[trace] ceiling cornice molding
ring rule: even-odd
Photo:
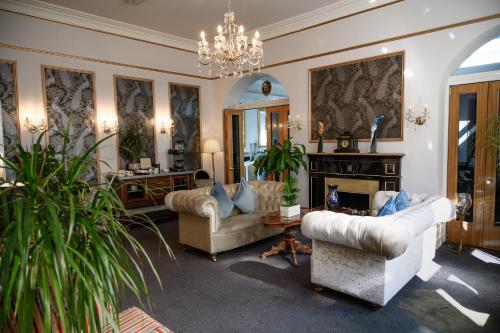
[[[36,0],[2,0],[0,3],[0,9],[12,12],[45,19],[59,23],[67,24],[73,26],[141,41],[147,42],[180,50],[197,53],[197,45],[195,41],[185,38],[133,25],[68,8],[51,4]]]
[[[275,23],[250,31],[249,34],[251,35],[258,30],[264,42],[305,30],[317,27],[317,26],[330,23],[340,19],[345,18],[392,4],[400,2],[405,0],[378,0],[372,3],[366,0],[341,0],[330,5],[313,10]]]

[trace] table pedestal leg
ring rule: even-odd
[[[278,245],[274,247],[269,251],[262,254],[261,257],[263,260],[271,256],[275,255],[284,250],[289,249],[291,256],[291,262],[293,266],[297,267],[297,258],[296,253],[312,254],[312,250],[309,246],[298,241],[296,239],[297,230],[294,228],[287,228],[284,232],[284,241],[281,241]]]

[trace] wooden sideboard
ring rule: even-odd
[[[108,175],[108,180],[113,179],[113,183],[117,188],[121,200],[126,209],[158,205],[163,204],[165,196],[170,192],[178,190],[187,190],[192,188],[193,180],[193,171],[186,171],[184,172],[162,172],[155,174],[127,176],[118,176]]]
[[[371,204],[371,200],[375,191],[382,190],[399,191],[401,186],[401,164],[404,154],[398,153],[311,153],[307,155],[309,159],[309,207],[319,207],[325,205],[326,187],[327,182],[334,179],[341,183],[345,184],[350,180],[361,180],[366,182],[367,191],[359,191],[355,189],[351,191],[355,194],[365,194],[368,205],[361,207],[354,207],[360,209],[368,209]],[[346,186],[341,185],[338,189],[340,193]],[[359,185],[354,182],[354,189]]]

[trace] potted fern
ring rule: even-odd
[[[257,158],[254,164],[256,175],[260,175],[265,174],[273,176],[274,178],[284,182],[282,197],[282,204],[280,208],[280,215],[287,217],[295,216],[300,214],[300,206],[297,202],[299,190],[297,182],[297,176],[301,166],[307,171],[307,164],[304,158],[306,151],[304,145],[292,143],[291,139],[286,139],[282,145],[279,143],[272,146],[272,148],[263,155]]]
[[[146,140],[139,125],[133,122],[129,123],[121,140],[120,152],[123,157],[129,161],[128,166],[129,170],[136,170],[140,168],[139,159],[146,147]]]
[[[145,249],[116,217],[116,213],[127,214],[115,190],[111,185],[93,185],[85,181],[84,175],[89,168],[97,166],[93,156],[97,148],[106,138],[100,141],[80,156],[70,156],[69,151],[69,127],[61,134],[65,142],[59,152],[50,146],[44,148],[41,143],[45,132],[27,149],[17,144],[17,161],[1,158],[4,164],[17,174],[14,184],[3,184],[0,188],[0,332],[101,332],[104,325],[109,325],[114,331],[118,331],[119,297],[124,287],[131,289],[139,299],[149,291],[141,269],[144,261],[160,280]],[[171,255],[168,247],[156,226],[150,221],[143,220],[143,224],[152,230]]]

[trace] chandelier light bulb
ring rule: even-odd
[[[239,29],[239,33],[242,34],[244,33],[244,26],[242,25],[240,25]]]
[[[257,30],[255,33],[255,37],[257,40],[260,36],[260,34]]]
[[[223,30],[221,25],[218,25],[217,30],[219,34],[223,34],[222,33]]]
[[[205,40],[205,32],[203,31],[201,31],[200,36],[202,40]]]

